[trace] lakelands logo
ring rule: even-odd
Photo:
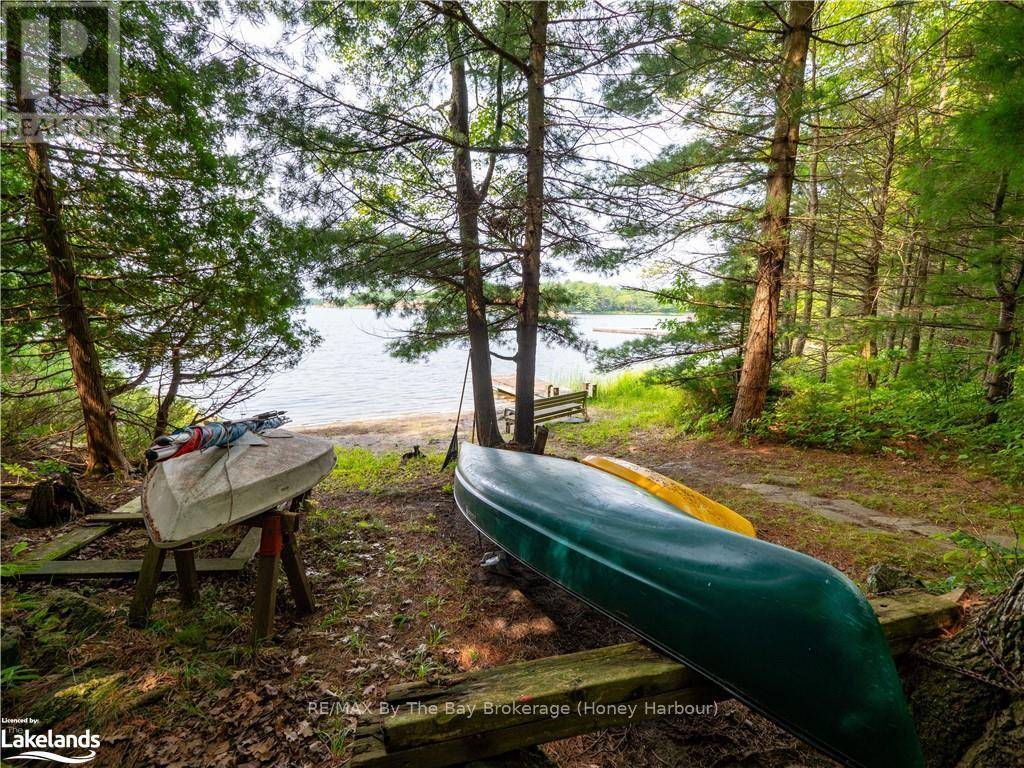
[[[0,744],[5,752],[9,750],[25,750],[16,754],[5,756],[4,760],[42,760],[74,765],[86,763],[94,759],[101,742],[101,737],[87,730],[82,734],[71,735],[55,734],[51,729],[43,733],[34,733],[28,729],[15,731],[10,734],[6,728],[0,731]],[[86,750],[85,752],[67,755],[57,753],[51,750],[76,751]]]

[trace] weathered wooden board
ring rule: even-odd
[[[920,638],[935,634],[941,629],[955,625],[963,612],[957,603],[965,590],[960,589],[942,596],[937,596],[922,592],[913,592],[885,597],[872,598],[870,602],[876,613],[894,656],[904,653]]]
[[[551,657],[488,669],[453,680],[446,687],[417,691],[395,691],[386,699],[398,712],[384,721],[383,737],[388,746],[402,748],[431,742],[455,739],[485,730],[495,730],[522,722],[524,715],[516,713],[514,704],[528,701],[532,708],[579,702],[607,703],[649,698],[708,682],[702,676],[657,652],[637,643],[629,643],[557,657]],[[438,730],[436,721],[424,716],[422,708],[437,704],[443,709],[447,703],[457,704],[465,713],[449,716],[443,712],[438,716],[444,719],[444,731]],[[510,703],[509,711],[480,716],[485,704]]]
[[[385,699],[391,714],[374,714],[364,718],[357,734],[352,765],[362,768],[437,768],[649,717],[657,717],[673,707],[710,704],[730,698],[726,692],[697,673],[637,642],[449,676],[431,685],[420,682],[393,686]],[[940,597],[917,592],[871,600],[895,655],[906,650],[913,641],[956,623],[960,615],[955,593]],[[557,706],[563,708],[558,717],[550,716]],[[581,711],[580,704],[594,705]]]
[[[19,569],[11,574],[11,578],[32,579],[124,578],[135,577],[140,572],[142,560],[128,559],[86,560],[57,560],[43,561],[34,558],[19,565]],[[230,558],[202,558],[195,561],[198,573],[230,573],[240,571],[253,557],[259,546],[260,529],[251,529],[245,534]],[[160,575],[169,575],[175,572],[173,559],[164,563]],[[92,532],[99,530],[101,526],[90,526],[75,530]]]
[[[104,525],[92,525],[75,528],[30,551],[24,551],[18,563],[24,563],[54,561],[66,557],[116,528],[117,524],[108,524]]]
[[[56,560],[28,566],[25,570],[17,572],[14,577],[24,579],[40,579],[59,578],[68,579],[91,578],[127,578],[137,576],[141,568],[142,560],[134,559],[110,559],[106,560]],[[199,573],[228,573],[240,571],[247,562],[232,558],[205,558],[196,560],[196,568]],[[173,558],[165,562],[161,571],[163,575],[173,574],[175,570]]]
[[[110,512],[91,515],[83,519],[83,523],[88,526],[113,523],[120,524],[143,524],[143,518],[141,513],[131,513]]]

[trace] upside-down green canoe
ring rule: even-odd
[[[890,652],[873,610],[855,585],[837,570],[806,555],[689,517],[636,485],[604,471],[572,461],[512,451],[484,448],[467,443],[461,446],[454,487],[455,502],[470,523],[510,555],[633,630],[661,650],[712,679],[743,702],[847,765],[863,768],[921,768],[923,758]]]

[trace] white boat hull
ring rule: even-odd
[[[142,492],[142,512],[149,534],[155,545],[162,548],[173,548],[226,528],[274,508],[312,488],[331,472],[337,460],[331,442],[315,437],[295,434],[282,430],[274,430],[261,435],[267,445],[241,444],[198,451],[157,464],[147,476]]]

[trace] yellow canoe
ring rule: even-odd
[[[721,504],[666,476],[627,461],[611,457],[591,455],[582,459],[582,463],[605,471],[645,489],[653,495],[671,504],[687,514],[709,524],[756,538],[756,532],[752,524],[745,518]]]

